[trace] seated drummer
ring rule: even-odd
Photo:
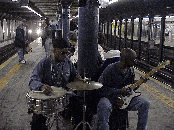
[[[68,58],[69,50],[67,42],[63,39],[56,39],[51,46],[51,55],[52,56],[43,58],[36,66],[33,71],[30,78],[29,85],[30,90],[40,91],[44,91],[42,92],[47,95],[51,95],[52,90],[51,86],[60,87],[65,88],[63,89],[69,90],[69,89],[66,85],[66,84],[75,80],[76,79],[81,79],[81,78],[70,59]],[[31,126],[31,130],[47,130],[47,126],[45,124],[47,118],[41,114],[39,114],[33,113],[32,121]]]

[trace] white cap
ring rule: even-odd
[[[111,50],[107,52],[104,56],[105,59],[110,58],[116,57],[120,57],[120,53],[122,53],[118,50]]]

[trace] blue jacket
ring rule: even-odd
[[[32,73],[30,77],[29,86],[30,90],[32,90],[41,91],[41,87],[46,84],[50,86],[53,86],[62,87],[66,89],[67,89],[66,84],[72,81],[76,78],[77,71],[74,66],[73,64],[67,56],[66,61],[58,65],[53,61],[52,61],[50,57],[42,59],[38,64],[37,64]],[[53,69],[54,67],[54,71],[53,73]],[[57,81],[55,80],[57,79]],[[56,79],[55,78],[56,76]]]

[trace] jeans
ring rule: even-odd
[[[18,48],[19,61],[25,60],[24,59],[25,49],[23,48]]]
[[[50,57],[50,46],[52,42],[52,39],[51,38],[47,38],[45,42],[45,47],[46,57]]]
[[[142,97],[134,97],[129,105],[125,110],[130,111],[138,111],[138,117],[137,130],[146,130],[146,128],[148,117],[148,113],[150,105],[149,101],[146,99]],[[101,130],[109,130],[109,118],[111,114],[112,110],[112,105],[109,100],[110,99],[108,99],[104,97],[102,98],[101,98],[99,102],[97,107],[98,123],[99,124],[98,129]]]

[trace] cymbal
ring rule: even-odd
[[[79,80],[75,80],[75,81],[68,84],[67,83],[67,87],[68,87],[75,90],[89,90],[98,89],[102,87],[103,85],[101,83],[93,81],[87,81]]]

